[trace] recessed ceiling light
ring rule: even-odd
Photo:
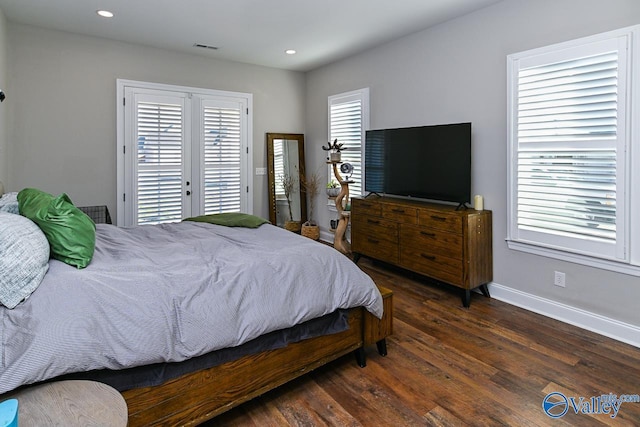
[[[296,54],[296,50],[292,49],[288,49],[284,52],[289,55],[293,55]]]
[[[111,12],[106,10],[99,10],[95,12],[99,15],[99,16],[107,18],[111,18],[115,15]]]

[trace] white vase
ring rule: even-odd
[[[340,192],[340,188],[336,187],[337,188],[327,188],[327,195],[330,197],[337,197]]]

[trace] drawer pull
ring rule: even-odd
[[[432,232],[428,232],[422,231],[419,233],[425,236],[432,237],[436,237],[436,234]]]
[[[378,244],[379,242],[380,241],[375,239],[369,238],[367,238],[368,242],[375,244]]]
[[[391,212],[400,213],[405,213],[405,210],[404,209],[400,209],[396,208],[391,210],[393,211]]]
[[[430,217],[434,220],[441,221],[445,221],[448,219],[445,217],[436,216],[432,216]]]
[[[380,221],[378,220],[367,219],[367,222],[371,224],[380,224]]]
[[[429,260],[433,261],[437,258],[436,257],[432,255],[428,255],[423,253],[421,253],[421,257],[422,257]]]

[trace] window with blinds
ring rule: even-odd
[[[204,169],[203,180],[204,214],[210,214],[240,211],[242,158],[241,151],[242,147],[241,140],[241,110],[237,107],[223,107],[204,104],[203,110],[204,134]]]
[[[285,192],[281,184],[281,179],[285,174],[284,159],[285,155],[284,151],[284,147],[289,145],[284,144],[274,143],[273,146],[274,154],[273,152],[274,162],[274,176],[276,180],[275,191],[276,199],[282,200],[286,200]]]
[[[511,160],[509,240],[618,261],[628,259],[628,235],[625,208],[628,204],[626,154],[630,139],[627,127],[627,100],[630,87],[628,70],[628,35],[605,35],[521,53],[509,56],[509,156]]]
[[[177,98],[172,102],[158,98],[154,101],[153,97],[145,96],[143,100],[139,100],[136,105],[137,175],[137,191],[135,195],[137,203],[137,224],[154,224],[179,221],[182,217],[183,148],[184,138],[183,130],[184,108],[181,99]]]
[[[118,106],[118,127],[123,131],[118,133],[118,190],[119,194],[117,224],[127,226],[176,222],[190,216],[231,212],[252,213],[251,171],[252,167],[250,147],[251,95],[246,94],[123,80],[118,80],[118,95],[121,100]]]
[[[351,163],[354,168],[351,178],[354,182],[349,186],[350,196],[363,196],[364,182],[364,168],[363,157],[365,131],[368,127],[369,92],[367,88],[329,97],[329,141],[339,140],[347,149],[341,152],[342,163]],[[329,169],[329,181],[333,176],[333,171]]]

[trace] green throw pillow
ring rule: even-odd
[[[49,243],[52,257],[75,267],[84,268],[89,264],[93,256],[95,248],[95,223],[83,212],[74,205],[65,193],[55,197],[38,189],[28,188],[19,192],[17,196],[20,214],[30,219],[37,224],[44,233]]]
[[[265,223],[270,223],[267,220],[253,215],[241,213],[221,213],[219,214],[211,214],[187,218],[183,221],[205,222],[230,227],[235,227],[256,228]]]

